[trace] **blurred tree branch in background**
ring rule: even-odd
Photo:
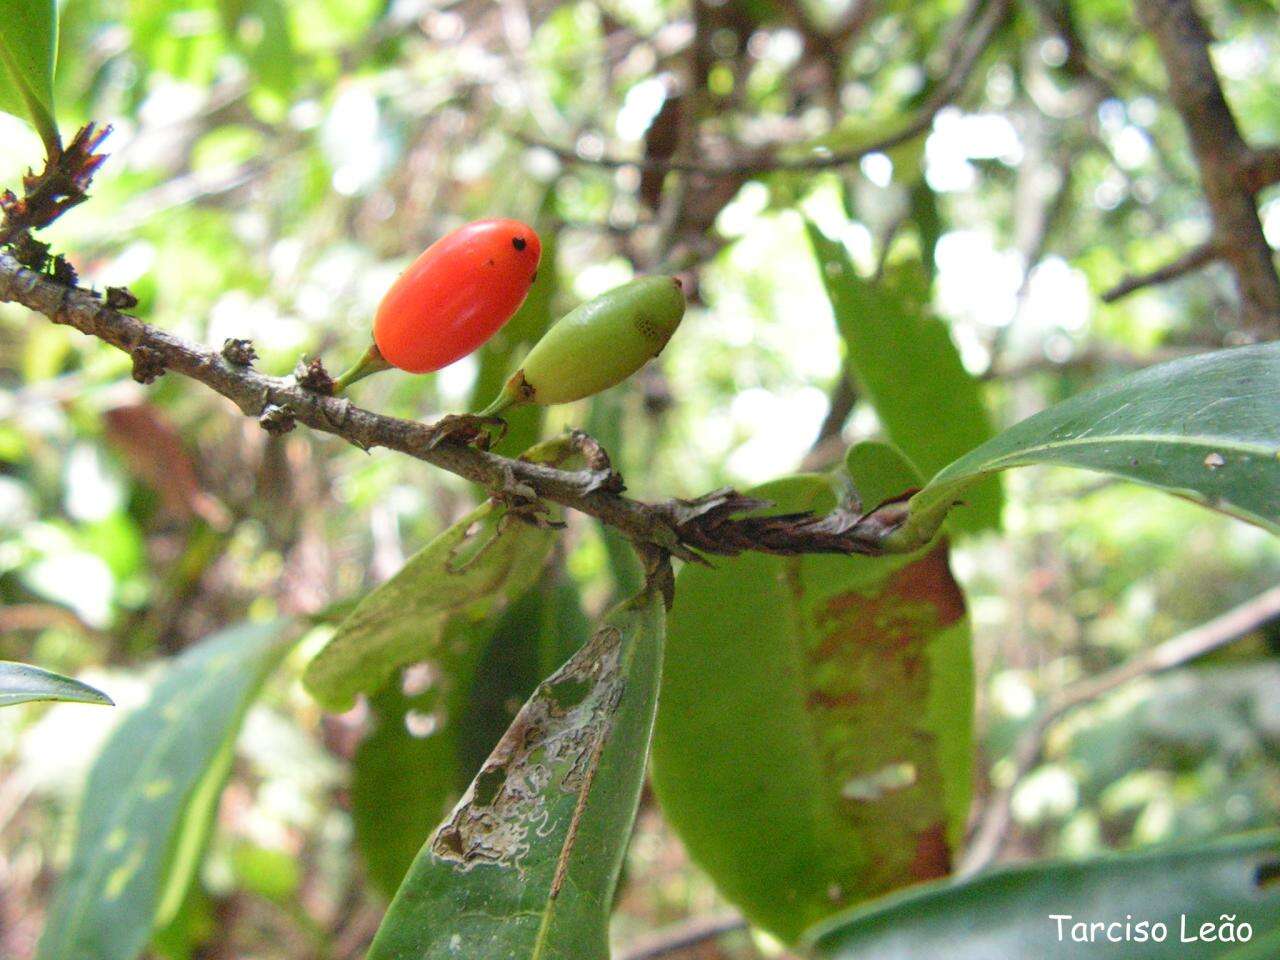
[[[1213,39],[1191,0],[1136,0],[1139,17],[1156,40],[1168,75],[1170,98],[1181,116],[1200,169],[1201,181],[1212,217],[1212,239],[1166,267],[1140,278],[1126,280],[1105,295],[1109,302],[1146,285],[1162,283],[1196,269],[1216,259],[1224,260],[1233,272],[1246,324],[1268,338],[1280,335],[1280,283],[1273,252],[1263,232],[1256,205],[1257,191],[1280,178],[1280,166],[1274,161],[1275,148],[1255,150],[1244,141],[1208,52]]]
[[[940,110],[955,100],[963,90],[983,54],[1010,12],[1011,0],[976,0],[965,12],[946,49],[939,52],[938,59],[947,67],[932,94],[913,116],[898,129],[850,150],[820,152],[812,156],[789,158],[775,156],[791,144],[774,143],[754,145],[748,150],[739,144],[729,152],[738,154],[751,153],[751,157],[734,156],[724,161],[709,162],[686,157],[665,158],[656,156],[628,159],[605,154],[594,156],[532,136],[519,134],[520,140],[528,145],[548,150],[565,162],[612,168],[637,168],[647,171],[690,173],[730,178],[784,171],[817,171],[852,165],[871,154],[889,151],[926,133]],[[859,26],[844,39],[853,40]]]

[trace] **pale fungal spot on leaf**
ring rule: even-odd
[[[571,814],[565,809],[551,810],[556,790],[575,795],[589,788],[592,775],[622,697],[624,682],[620,669],[621,633],[613,626],[600,629],[561,669],[544,681],[517,716],[449,818],[440,826],[430,843],[432,853],[465,872],[482,863],[522,868],[533,837],[548,837],[564,827]]]
[[[1211,470],[1215,470],[1225,465],[1226,461],[1222,454],[1214,452],[1207,455],[1204,460],[1204,465]]]
[[[110,852],[114,852],[120,850],[124,845],[127,838],[127,832],[121,827],[117,827],[109,833],[104,842],[105,849]]]
[[[144,848],[138,847],[133,850],[122,864],[110,873],[103,888],[103,897],[108,900],[115,900],[119,898],[142,864],[144,857]]]
[[[846,799],[869,802],[882,799],[889,795],[914,785],[917,779],[917,771],[915,765],[909,762],[900,762],[887,765],[867,775],[854,778],[846,782],[841,791],[841,795]]]
[[[150,781],[143,786],[142,793],[146,799],[155,799],[164,796],[172,790],[173,784],[171,780],[167,778],[161,778]]]

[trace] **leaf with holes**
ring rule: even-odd
[[[131,960],[142,952],[155,929],[168,923],[180,908],[206,845],[220,794],[232,764],[235,740],[244,716],[266,677],[288,648],[282,640],[283,622],[243,625],[217,634],[175,659],[145,705],[128,716],[111,736],[90,773],[81,806],[81,816],[71,862],[52,902],[35,960]]]
[[[92,704],[113,705],[113,701],[106,694],[78,681],[28,664],[0,660],[0,707],[34,701],[62,701]]]
[[[474,960],[608,960],[608,920],[620,868],[639,799],[655,709],[663,648],[663,605],[656,591],[646,591],[612,611],[585,645],[534,692],[497,745],[459,804],[424,846],[391,905],[370,950],[367,960],[441,960],[464,957]]]
[[[372,880],[391,897],[431,831],[454,805],[513,718],[517,707],[529,697],[538,684],[585,642],[591,630],[581,609],[576,586],[554,570],[499,615],[479,622],[466,617],[451,617],[435,659],[415,666],[369,699],[375,726],[356,751],[352,772],[352,815],[356,842]]]
[[[910,502],[909,519],[892,537],[895,544],[907,548],[929,541],[950,510],[989,475],[1012,467],[1036,464],[1071,466],[1108,473],[1156,487],[1280,533],[1280,342],[1208,353],[1155,366],[1078,395],[1028,418],[945,467]]]
[[[930,314],[927,277],[920,262],[911,262],[889,269],[877,284],[861,278],[843,243],[827,238],[815,225],[805,222],[809,238],[858,385],[875,409],[888,437],[928,476],[993,434],[978,381],[966,371],[945,324]],[[998,477],[986,478],[966,494],[967,508],[955,518],[962,529],[975,530],[998,526],[1002,500]]]
[[[984,960],[1033,956],[1038,960],[1075,960],[1085,956],[1102,960],[1258,960],[1280,956],[1280,833],[1267,832],[1186,848],[1128,854],[1075,863],[1042,863],[1002,870],[959,883],[945,883],[903,893],[871,907],[836,918],[813,930],[807,939],[820,960],[916,960],[940,956],[953,960]],[[1232,919],[1234,943],[1199,936],[1202,923],[1216,929],[1225,916]],[[1114,924],[1082,941],[1075,923]],[[1240,943],[1239,924],[1250,925],[1250,942]],[[1167,935],[1159,943],[1149,935],[1161,923]],[[1141,924],[1149,939],[1139,941],[1133,933]]]
[[[654,787],[664,812],[694,858],[751,921],[790,941],[809,925],[845,906],[907,884],[945,875],[961,837],[969,803],[972,693],[970,634],[963,596],[949,571],[947,546],[942,543],[909,557],[772,557],[750,553],[706,567],[686,564],[677,579],[654,750]],[[914,472],[893,448],[869,443],[850,452],[849,469],[862,495],[876,498],[914,486]],[[752,491],[784,511],[830,509],[834,503],[826,478],[800,475]]]
[[[395,669],[413,661],[430,659],[438,649],[447,616],[465,611],[470,615],[482,614],[496,595],[519,595],[535,581],[546,562],[554,540],[553,531],[520,521],[490,500],[445,531],[412,557],[396,575],[366,596],[307,667],[303,682],[319,703],[329,710],[349,710],[359,693],[371,694],[382,688]]]
[[[58,48],[58,0],[0,0],[0,13],[4,26],[0,33],[0,110],[28,118],[44,142],[48,152],[52,155],[60,145],[55,119],[53,82]]]

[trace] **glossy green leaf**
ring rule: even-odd
[[[288,648],[281,638],[283,622],[244,625],[219,633],[176,658],[146,704],[128,716],[112,735],[89,773],[71,862],[51,904],[36,960],[130,960],[140,954],[155,928],[165,926],[179,910],[207,842],[220,793],[231,766],[235,742],[243,717],[265,678]]]
[[[488,501],[442,533],[409,560],[395,576],[367,595],[337,630],[333,637],[308,666],[303,679],[307,688],[324,707],[338,712],[351,708],[358,693],[374,693],[382,687],[396,668],[413,661],[430,659],[438,649],[446,617],[482,605],[480,613],[497,594],[519,595],[535,581],[549,554],[554,539],[553,532],[520,521]]]
[[[918,261],[888,269],[876,284],[862,278],[842,243],[828,239],[815,225],[805,223],[825,287],[860,390],[874,407],[887,436],[927,477],[993,434],[979,384],[965,369],[945,324],[930,314],[927,279]],[[975,530],[999,526],[1002,499],[998,479],[990,477],[967,494],[968,509],[955,518],[960,529]]]
[[[369,699],[376,725],[356,751],[352,772],[352,812],[356,841],[371,878],[387,896],[393,895],[429,834],[454,805],[513,718],[517,707],[590,635],[590,625],[581,611],[576,586],[551,573],[499,615],[479,622],[466,617],[451,618],[428,672],[413,669]]]
[[[654,747],[654,787],[665,814],[693,857],[750,920],[787,940],[842,907],[910,883],[944,875],[962,835],[970,797],[972,686],[970,635],[963,597],[949,570],[945,543],[911,557],[774,557],[750,553],[709,567],[686,565],[677,577],[675,602],[669,617],[668,648]],[[913,472],[891,448],[877,444],[859,448],[850,461],[856,486],[868,492],[912,486]],[[780,480],[753,492],[787,510],[829,510],[834,503],[825,477],[803,476]]]
[[[0,110],[29,118],[51,154],[59,144],[55,118],[53,82],[58,46],[58,0],[0,0],[0,21],[4,22],[0,34]]]
[[[638,802],[651,733],[662,660],[663,606],[657,593],[645,592],[615,609],[597,629],[588,643],[536,690],[494,750],[461,801],[422,850],[388,912],[370,950],[368,960],[424,960],[465,957],[471,960],[606,960],[608,921],[616,883]]]
[[[1266,960],[1280,955],[1280,834],[1268,832],[1186,848],[1124,855],[1077,863],[1042,863],[1002,870],[958,884],[940,884],[898,895],[876,905],[829,921],[808,936],[815,954],[824,960],[991,960],[997,958],[1132,960]],[[1217,926],[1229,916],[1233,927],[1250,924],[1249,942],[1209,941],[1199,936],[1202,923]],[[1077,922],[1111,924],[1082,941]],[[1165,927],[1163,943],[1153,940],[1159,923]],[[1148,940],[1137,940],[1135,931],[1144,923]]]
[[[73,679],[27,664],[0,660],[0,707],[34,701],[62,701],[109,705],[114,705],[110,697],[94,688]]]
[[[1210,353],[1158,365],[1081,394],[1026,419],[942,469],[910,503],[910,518],[894,539],[907,547],[929,540],[955,504],[969,499],[970,491],[990,474],[1012,467],[1036,464],[1071,466],[1113,474],[1173,493],[1280,533],[1280,343],[1271,343]]]

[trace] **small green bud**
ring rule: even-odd
[[[679,279],[666,276],[641,277],[586,302],[556,322],[538,342],[492,404],[481,415],[495,415],[519,403],[553,404],[569,402],[596,394],[625,380],[662,351],[683,318],[685,303]]]

